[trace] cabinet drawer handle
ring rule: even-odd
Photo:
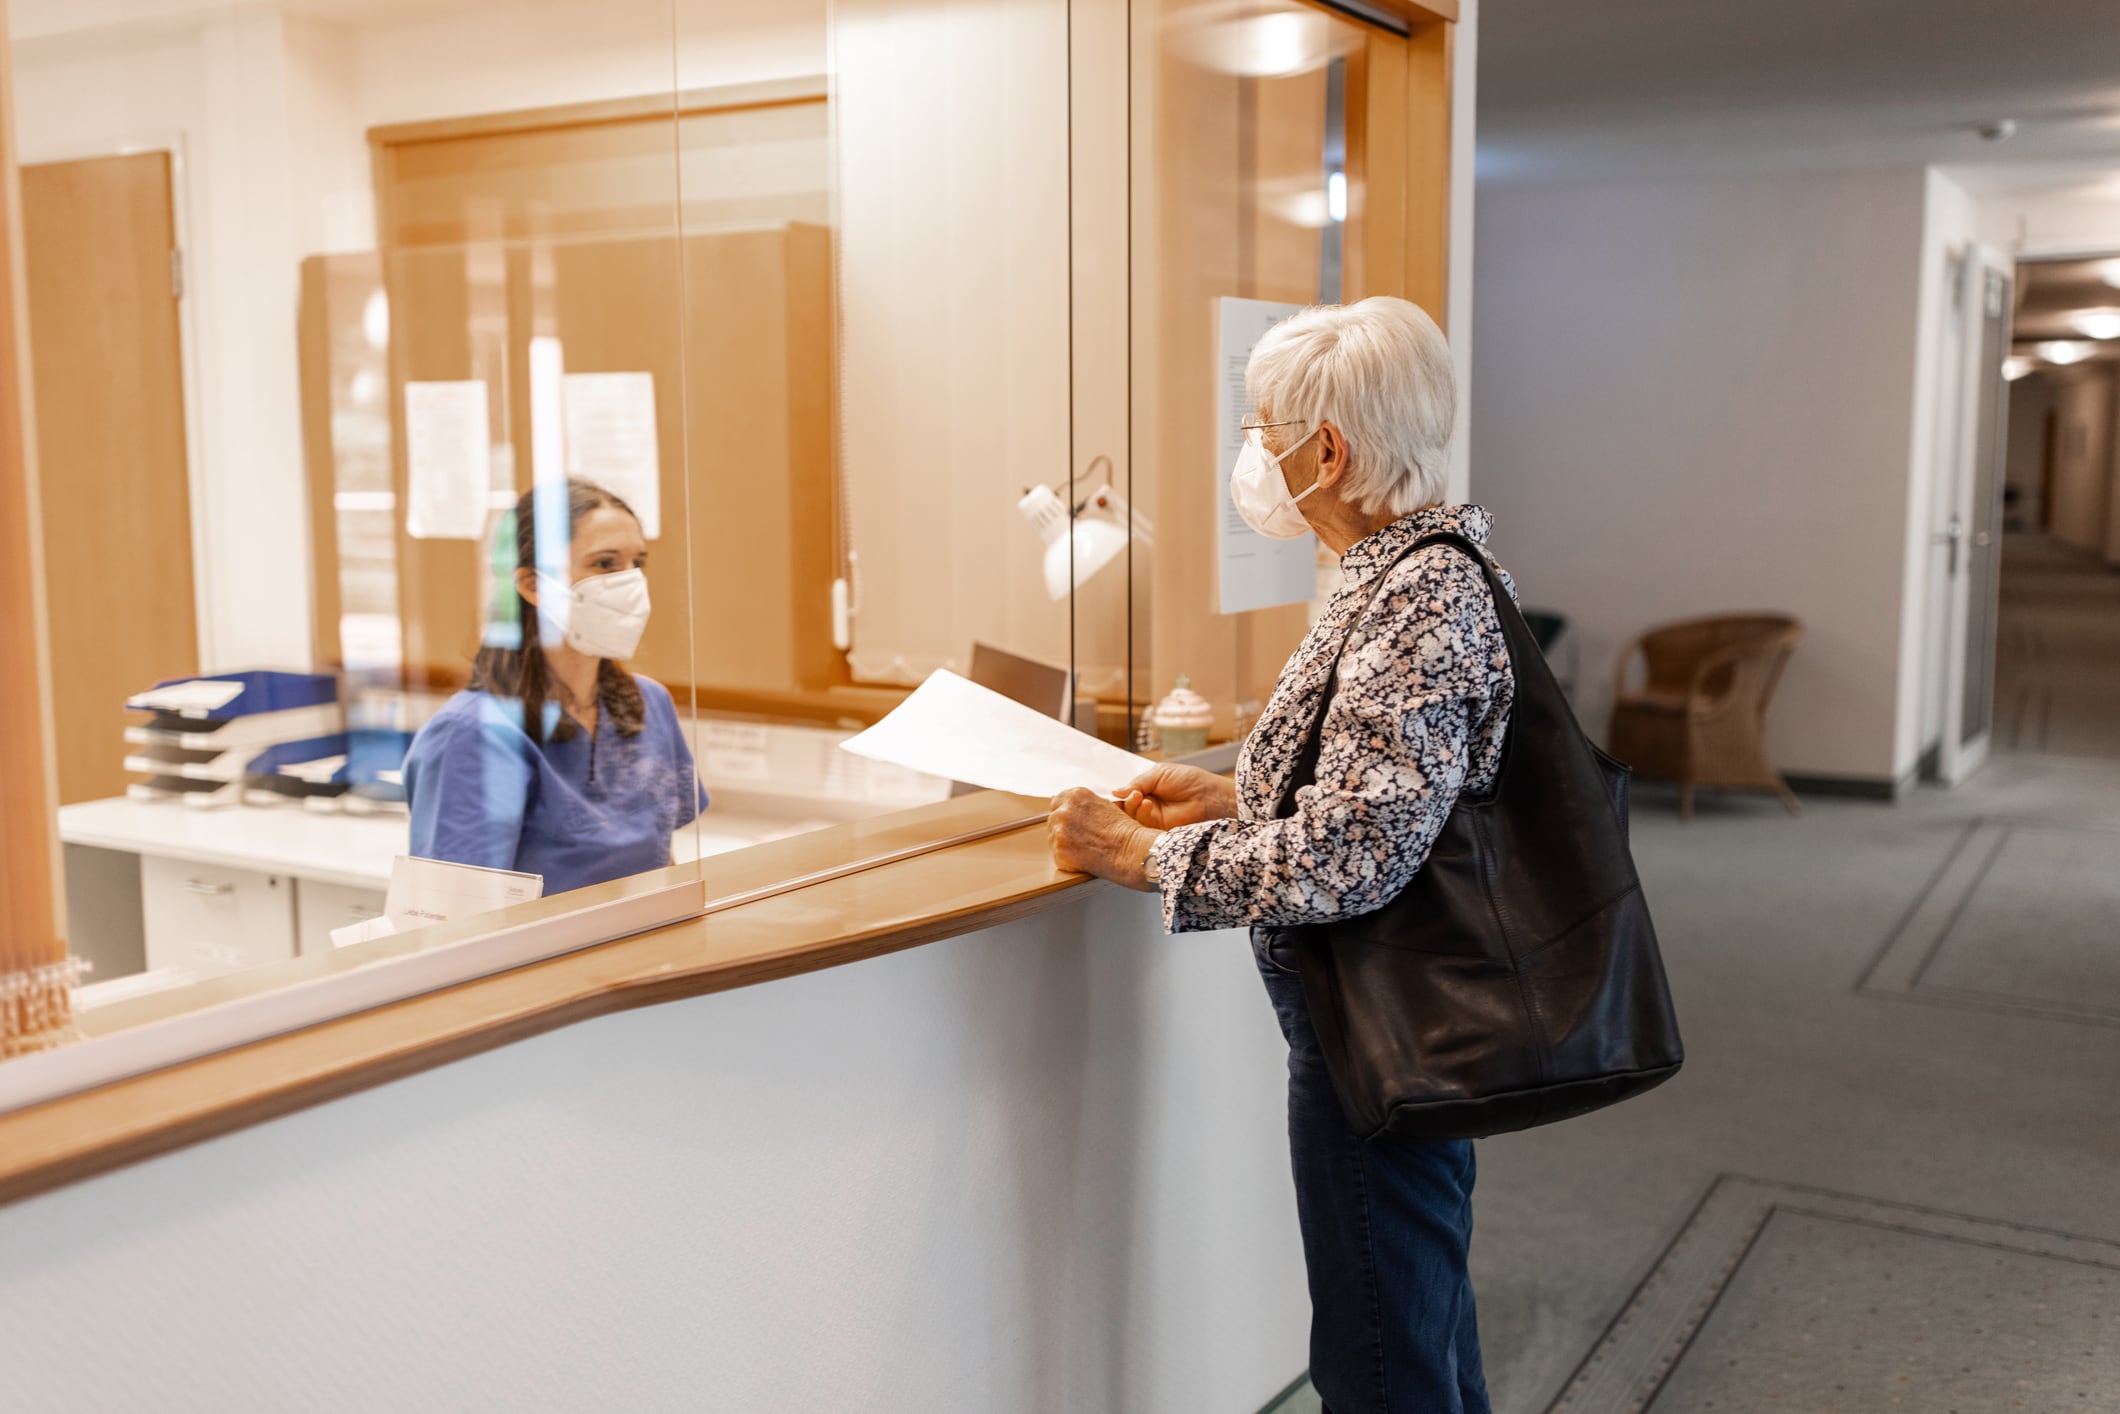
[[[188,891],[199,895],[213,897],[229,895],[235,893],[235,885],[224,882],[212,882],[196,878],[186,878],[182,886]]]

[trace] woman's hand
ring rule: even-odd
[[[1143,870],[1156,833],[1129,819],[1112,801],[1080,787],[1054,797],[1049,818],[1049,832],[1055,865],[1062,870],[1085,873],[1111,880],[1134,890],[1154,891],[1147,879]]]
[[[1239,813],[1234,784],[1230,779],[1191,765],[1168,763],[1156,765],[1130,783],[1123,793],[1118,794],[1118,806],[1128,817],[1153,829],[1164,830],[1215,819],[1233,818]]]

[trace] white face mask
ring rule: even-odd
[[[593,657],[618,660],[630,658],[637,649],[648,621],[650,606],[646,575],[640,568],[586,577],[571,586],[561,585],[549,577],[541,577],[542,591],[538,609],[542,627],[548,634],[557,632],[569,648]]]
[[[1270,456],[1247,436],[1230,479],[1231,498],[1241,518],[1254,532],[1272,539],[1295,539],[1311,529],[1296,506],[1318,488],[1316,483],[1299,495],[1290,496],[1281,463],[1316,432],[1312,429],[1277,456]]]

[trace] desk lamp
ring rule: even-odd
[[[1052,600],[1061,601],[1125,552],[1131,534],[1145,544],[1153,542],[1148,526],[1138,517],[1132,517],[1127,504],[1108,482],[1071,509],[1050,486],[1040,485],[1027,490],[1017,504],[1019,512],[1034,526],[1045,545],[1043,568],[1046,587]],[[1096,460],[1104,462],[1109,476],[1110,460],[1101,456]]]

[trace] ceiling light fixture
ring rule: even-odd
[[[2038,357],[2049,363],[2059,366],[2073,365],[2093,357],[2099,350],[2095,343],[2076,341],[2048,341],[2036,345],[2035,350]]]
[[[2099,277],[2106,285],[2120,290],[2120,260],[2108,260],[2099,267]]]
[[[2003,360],[2002,373],[2006,381],[2014,382],[2036,371],[2038,366],[2036,361],[2027,357],[2013,356]]]
[[[2079,311],[2068,316],[2070,325],[2084,337],[2095,340],[2107,340],[2120,338],[2120,309],[2100,308]]]
[[[1981,140],[1993,144],[2007,142],[2017,134],[2018,123],[2012,119],[1998,119],[1980,125],[1976,130]]]

